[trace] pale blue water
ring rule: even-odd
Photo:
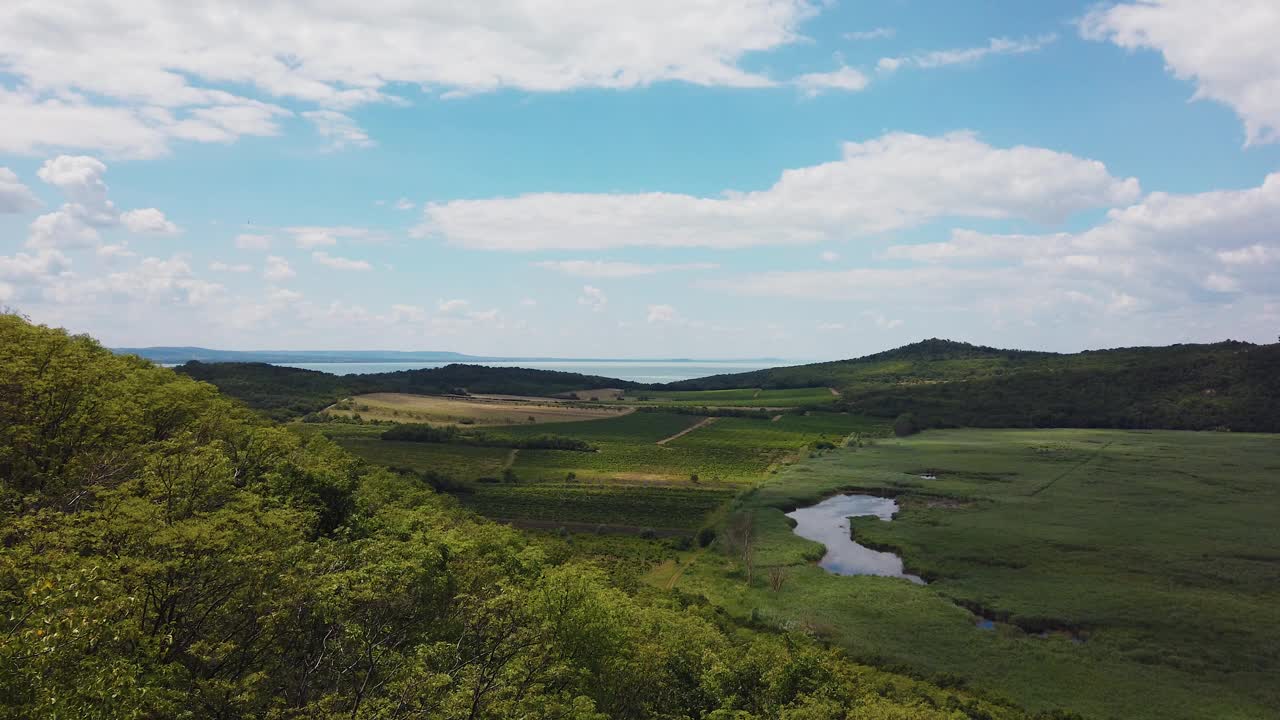
[[[829,572],[842,575],[871,575],[903,578],[917,584],[926,584],[919,576],[905,573],[902,559],[894,553],[877,551],[858,544],[851,538],[849,518],[859,516],[874,516],[883,521],[890,521],[899,507],[893,499],[859,494],[835,495],[813,506],[796,510],[786,515],[796,521],[795,534],[826,546],[826,553],[818,564]]]
[[[496,367],[517,367],[580,373],[646,383],[662,383],[703,377],[711,375],[752,371],[780,365],[799,364],[798,362],[702,361],[676,362],[634,361],[474,361],[474,364]],[[442,367],[456,361],[445,362],[320,363],[275,363],[283,366],[314,370],[335,374],[367,374]]]

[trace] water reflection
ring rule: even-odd
[[[798,509],[786,515],[796,521],[794,531],[797,535],[824,544],[827,550],[819,565],[830,572],[843,575],[872,575],[904,578],[916,584],[925,584],[922,578],[904,572],[902,559],[893,553],[877,551],[863,546],[852,540],[848,518],[852,516],[875,516],[884,521],[890,521],[898,508],[895,500],[868,495],[850,494],[835,496],[809,507]]]

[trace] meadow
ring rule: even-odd
[[[733,553],[702,553],[653,572],[652,582],[706,596],[741,617],[757,617],[779,626],[804,627],[876,664],[956,678],[1035,710],[1063,707],[1096,718],[1260,718],[1280,716],[1280,536],[1275,530],[1280,511],[1280,444],[1276,436],[1162,431],[1048,430],[949,430],[818,454],[783,469],[735,501],[733,511],[753,518],[755,582],[748,587],[741,563]],[[901,553],[909,569],[931,581],[923,588],[898,579],[832,576],[814,565],[822,547],[794,535],[783,512],[840,491],[855,489],[897,496],[902,509],[891,523],[868,518],[853,520],[853,535],[862,543]],[[777,591],[765,580],[772,566],[787,579]],[[991,630],[979,629],[977,612],[995,621]]]

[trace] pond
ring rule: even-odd
[[[883,521],[890,521],[899,508],[894,499],[858,494],[836,495],[812,506],[796,510],[786,515],[796,521],[793,531],[801,537],[826,545],[826,553],[818,564],[831,573],[843,575],[871,575],[903,578],[917,584],[926,584],[922,578],[904,572],[903,560],[894,553],[874,550],[854,542],[850,529],[849,517],[874,516]]]

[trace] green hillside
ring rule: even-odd
[[[828,386],[842,391],[842,404],[849,410],[882,418],[912,412],[927,426],[1216,429],[1280,432],[1280,345],[1257,345],[1239,342],[1105,350],[1066,354],[997,349],[943,340],[928,340],[863,358],[710,377],[668,384],[663,389],[704,391],[740,388],[794,388]]]
[[[1011,705],[861,665],[799,633],[757,632],[685,595],[655,591],[632,595],[615,586],[589,553],[545,543],[481,519],[419,482],[361,463],[318,434],[304,437],[276,426],[220,395],[214,387],[133,357],[114,355],[93,341],[0,314],[0,719],[77,718],[457,719],[792,718],[1010,719],[1028,717]]]

